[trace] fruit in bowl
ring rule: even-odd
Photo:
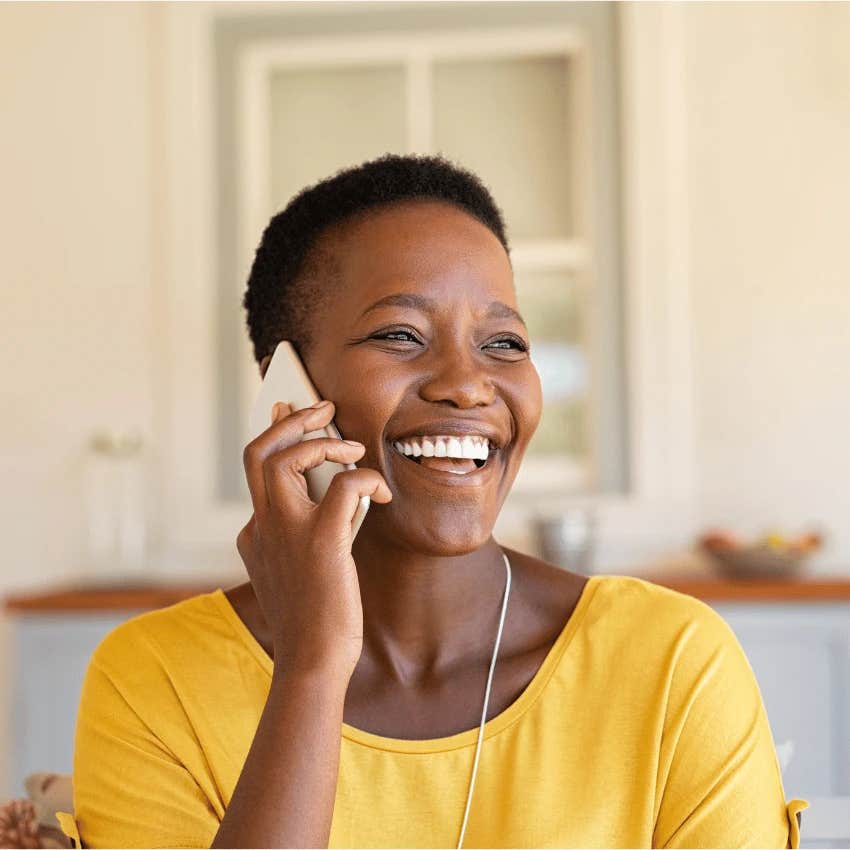
[[[823,535],[815,530],[793,537],[774,530],[768,531],[751,543],[724,529],[713,529],[698,537],[698,547],[710,556],[711,562],[722,575],[733,578],[764,578],[791,577],[799,572],[809,554],[820,548],[823,543]]]

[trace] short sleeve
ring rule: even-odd
[[[779,765],[769,723],[755,676],[736,637],[724,620],[705,604],[695,600],[696,616],[681,630],[674,649],[677,659],[669,691],[659,765],[661,793],[652,846],[666,848],[749,847],[772,848],[799,847],[800,835],[796,814],[808,804],[801,800],[786,804]]]
[[[801,824],[802,812],[809,807],[808,801],[797,799],[793,799],[786,806],[789,823],[789,847],[794,848],[799,848],[801,836]]]
[[[93,658],[88,667],[82,690],[76,727],[73,779],[74,813],[61,820],[64,833],[87,847],[209,847],[220,825],[220,821],[204,792],[190,772],[158,737],[122,694],[112,679]]]
[[[59,823],[63,833],[71,842],[72,847],[80,849],[82,845],[75,819],[72,813],[57,811],[55,815]]]

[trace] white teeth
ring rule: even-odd
[[[413,457],[444,457],[462,459],[474,459],[487,460],[489,455],[489,442],[487,438],[467,435],[461,438],[453,436],[419,437],[411,438],[405,441],[397,441],[393,443],[394,448],[402,454]]]

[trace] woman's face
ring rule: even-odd
[[[539,376],[528,355],[528,332],[517,312],[511,267],[503,246],[487,227],[461,210],[444,203],[423,200],[394,204],[331,231],[324,242],[339,270],[339,280],[312,324],[313,345],[304,362],[321,396],[336,404],[335,422],[344,437],[362,442],[367,449],[360,465],[380,470],[394,495],[391,504],[371,506],[361,532],[411,550],[446,556],[472,551],[487,541],[540,417],[542,400]],[[398,452],[396,441],[426,446],[426,437],[467,435],[490,438],[487,461],[413,458]]]

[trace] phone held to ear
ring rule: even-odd
[[[268,429],[271,423],[271,410],[277,401],[288,403],[293,412],[310,406],[321,400],[300,358],[289,341],[284,340],[278,344],[267,369],[250,418],[249,429],[249,442]],[[344,469],[355,470],[356,465],[325,461],[318,466],[308,470],[304,473],[310,498],[318,504],[323,498],[333,477]],[[370,504],[369,496],[362,496],[352,520],[351,527],[353,539],[360,527]],[[343,439],[332,421],[322,429],[306,433],[303,440],[326,437]]]

